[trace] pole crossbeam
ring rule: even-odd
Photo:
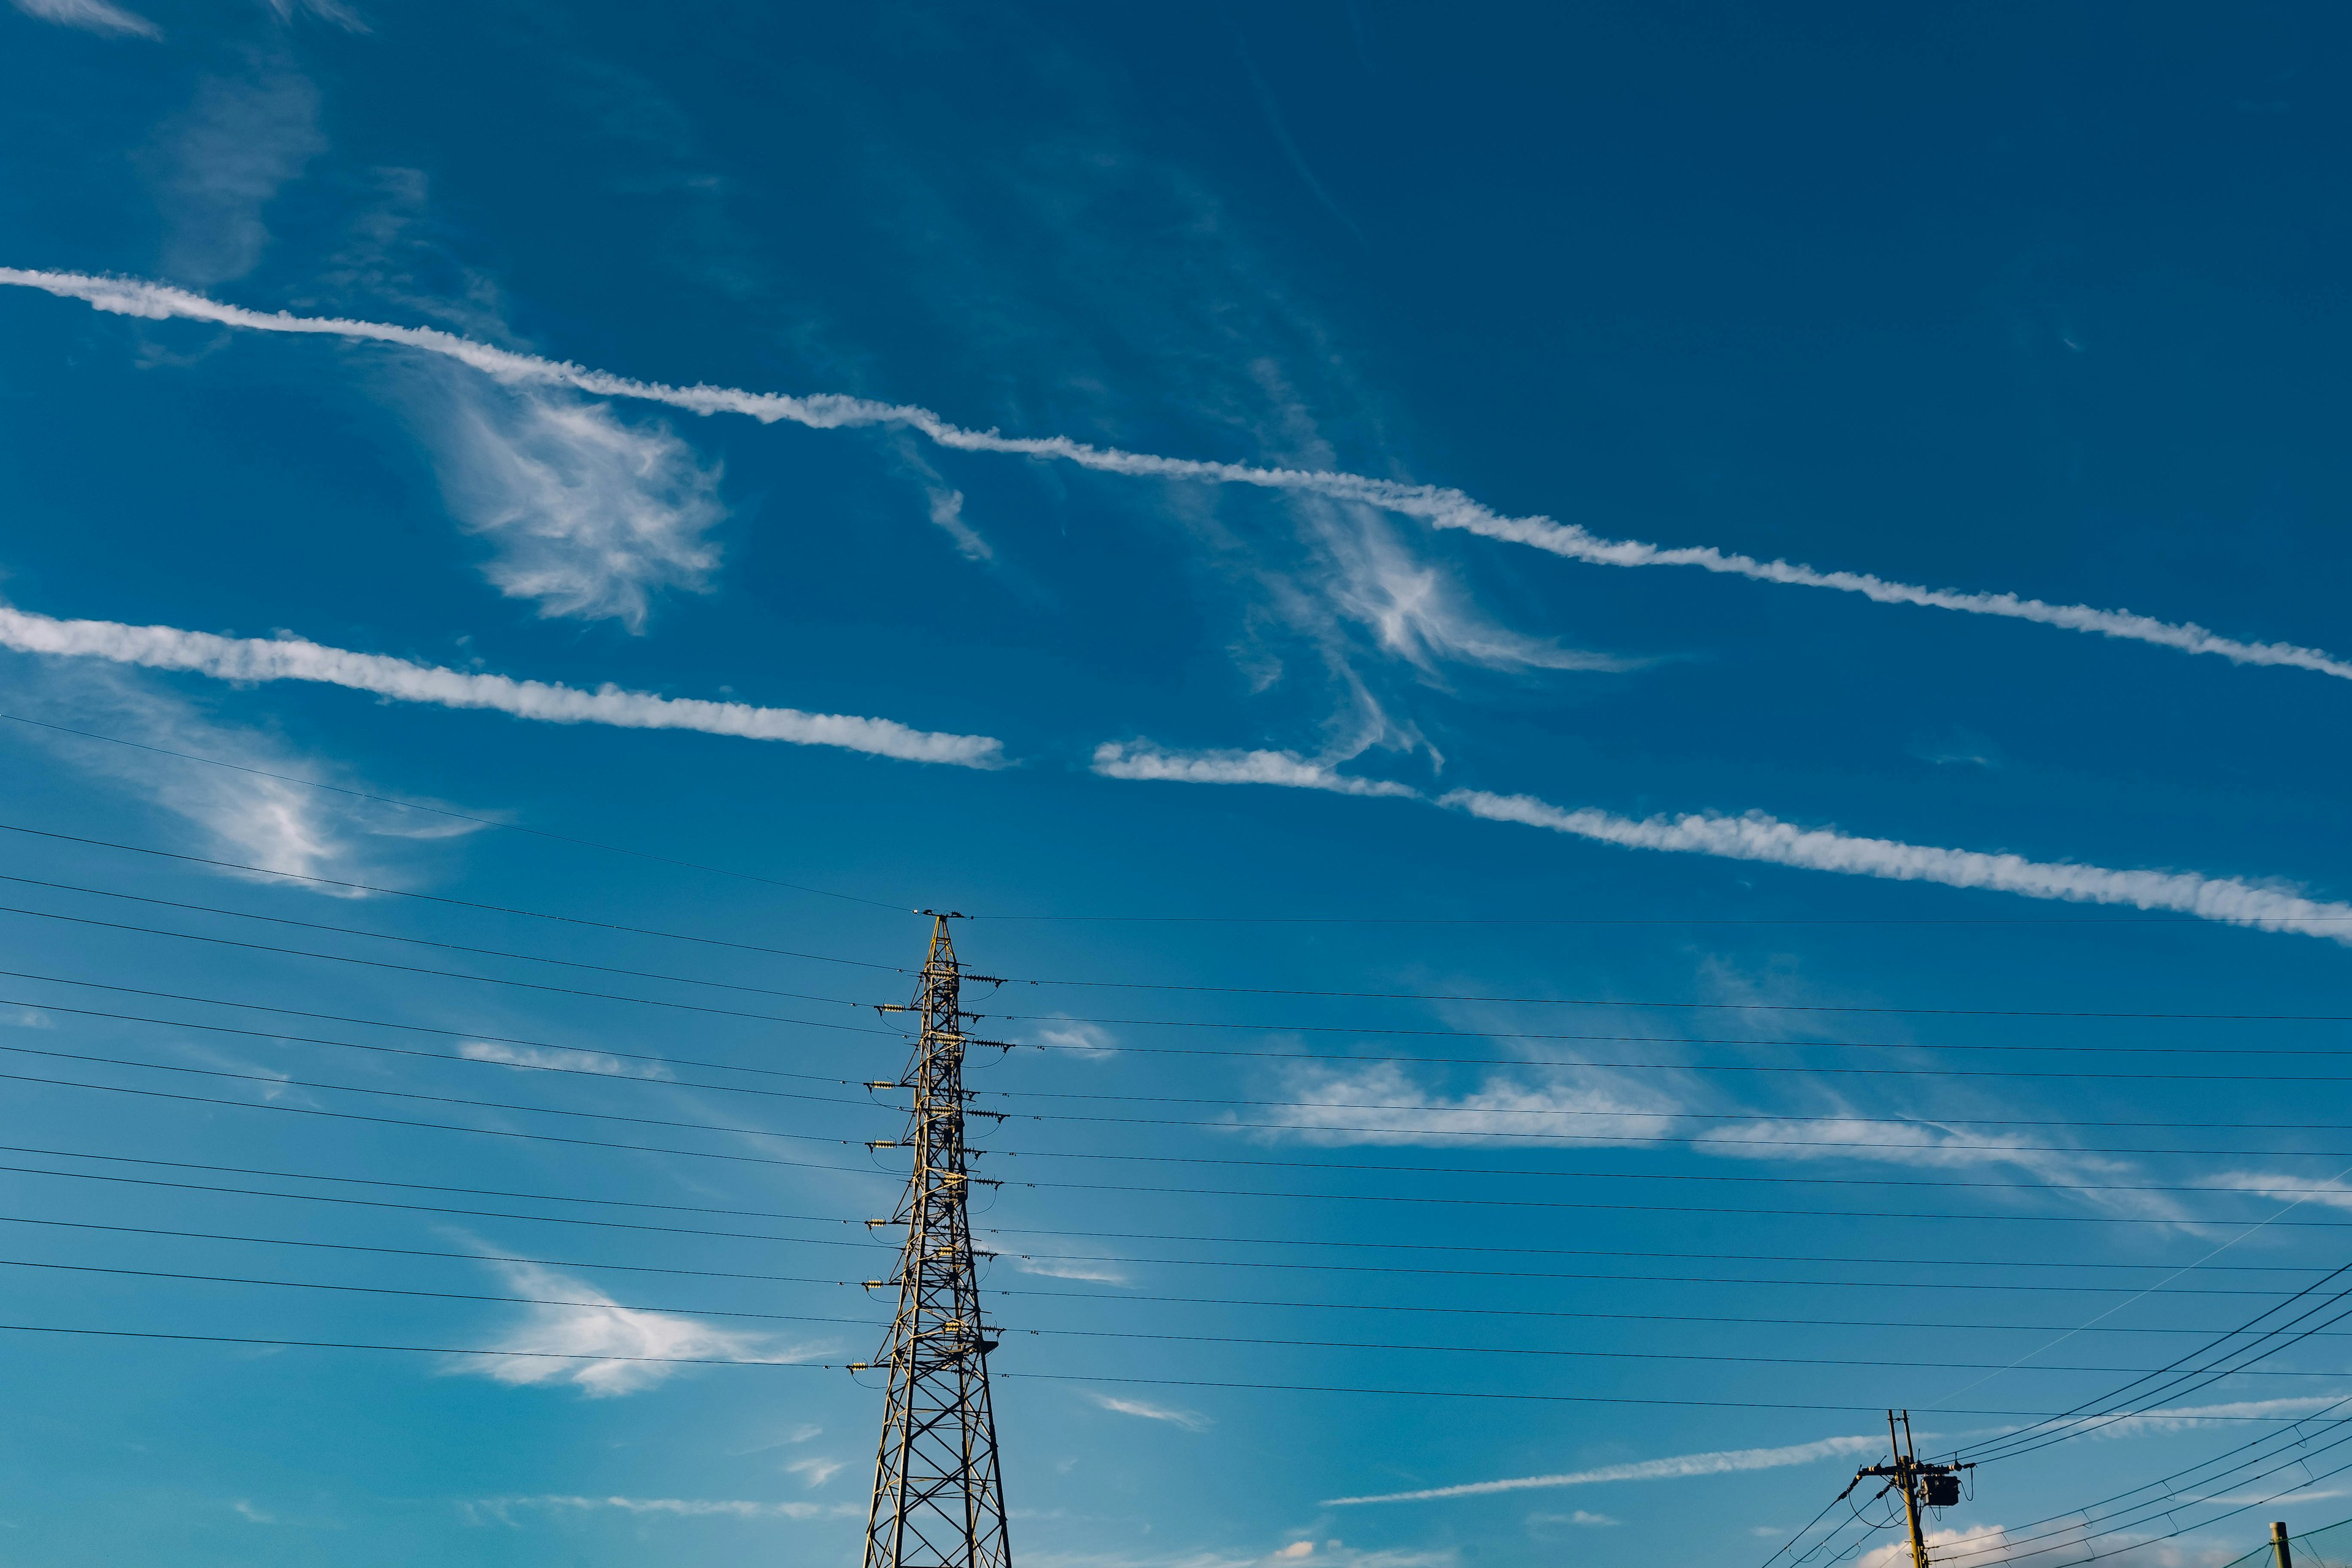
[[[1974,1464],[1936,1464],[1917,1460],[1911,1440],[1907,1409],[1900,1414],[1901,1430],[1897,1432],[1895,1411],[1887,1412],[1892,1456],[1890,1464],[1861,1468],[1847,1490],[1864,1478],[1885,1478],[1889,1489],[1899,1489],[1903,1497],[1914,1568],[1929,1568],[1929,1550],[1923,1532],[1921,1507],[1941,1508],[1958,1501],[1960,1472],[1974,1469]]]
[[[902,1083],[915,1097],[899,1146],[913,1150],[913,1169],[893,1222],[908,1228],[893,1283],[900,1290],[897,1315],[877,1364],[888,1369],[888,1389],[864,1555],[864,1568],[1011,1568],[986,1356],[997,1346],[996,1331],[982,1313],[967,1205],[970,1187],[962,1068],[967,1044],[959,996],[961,973],[945,915],[938,915],[912,1011],[920,1016],[920,1035]]]

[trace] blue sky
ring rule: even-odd
[[[950,908],[1006,1059],[989,1068],[999,1419],[1018,1560],[1141,1568],[1458,1568],[1766,1558],[1832,1498],[1893,1404],[1942,1452],[2107,1392],[2347,1261],[2346,623],[2346,29],[2325,7],[1979,6],[1941,17],[1838,5],[1095,7],[386,5],[365,0],[18,0],[0,16],[0,816],[7,1153],[0,1158],[0,1563],[855,1563],[880,1394],[835,1370],[878,1340],[866,1218],[891,1201],[890,1027],[933,907]],[[2327,1425],[2352,1382],[2325,1335],[2084,1440],[1981,1470],[1948,1560],[1986,1568],[2048,1516],[2315,1420],[2302,1468],[2200,1477],[2169,1518],[2109,1542],[2180,1568],[2352,1513]]]

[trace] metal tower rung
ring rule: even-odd
[[[961,1027],[960,972],[945,916],[938,916],[915,1001],[888,1010],[918,1013],[923,1023],[913,1058],[898,1084],[915,1095],[904,1134],[872,1147],[907,1147],[915,1154],[906,1195],[889,1223],[908,1226],[898,1269],[889,1281],[901,1294],[888,1339],[869,1365],[888,1367],[889,1382],[864,1555],[864,1568],[1009,1568],[1011,1561],[986,1360],[999,1331],[982,1319],[966,1201],[971,1185],[963,1129],[968,1097],[961,1078],[967,1039]]]

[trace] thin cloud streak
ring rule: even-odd
[[[704,415],[730,413],[819,429],[892,427],[913,431],[944,448],[1052,459],[1102,472],[1312,493],[1417,518],[1435,528],[1463,531],[1592,564],[1623,567],[1683,566],[1762,582],[1857,594],[1873,601],[2021,620],[2254,665],[2294,668],[2352,680],[2352,663],[2311,647],[2231,639],[2192,623],[2170,623],[2124,610],[2054,604],[2010,593],[1963,593],[1698,546],[1669,547],[1639,541],[1608,539],[1544,516],[1507,517],[1454,488],[1378,479],[1342,471],[1273,468],[1139,453],[1058,437],[1020,437],[958,426],[925,407],[828,394],[800,396],[706,385],[678,388],[494,347],[436,329],[247,310],[152,281],[0,267],[0,284],[34,288],[115,313],[153,320],[181,318],[249,330],[383,342],[449,357],[509,384],[565,384],[594,395],[642,399]]]
[[[1092,771],[1103,776],[1123,780],[1238,784],[1262,784],[1316,789],[1353,795],[1422,798],[1420,792],[1405,784],[1339,773],[1326,763],[1286,752],[1231,750],[1199,752],[1171,752],[1141,740],[1131,743],[1104,742],[1092,756]]]
[[[339,686],[401,700],[463,710],[488,710],[544,722],[603,724],[633,729],[684,730],[733,737],[835,747],[899,759],[987,768],[1003,765],[1002,742],[989,737],[919,731],[888,720],[661,696],[607,686],[591,690],[549,682],[455,670],[391,657],[331,647],[299,638],[236,638],[166,626],[82,620],[68,621],[0,606],[0,646],[37,654],[100,658],[120,664],[194,672],[232,681],[300,680]]]
[[[132,36],[160,40],[163,31],[147,18],[101,0],[14,0],[16,8],[28,16],[105,36]]]
[[[2116,869],[2069,862],[2040,862],[2017,856],[1925,846],[1798,826],[1754,811],[1737,818],[1706,812],[1633,819],[1592,808],[1562,808],[1529,796],[1458,790],[1435,803],[1491,821],[1516,823],[1622,847],[1771,863],[1806,869],[2006,892],[2032,898],[2178,912],[2225,923],[2352,942],[2352,904],[2315,900],[2285,890],[2190,872]]]
[[[2282,889],[2192,872],[2117,869],[2077,863],[2033,861],[2018,855],[1957,849],[1801,827],[1755,811],[1736,817],[1706,812],[1634,819],[1591,807],[1564,808],[1531,796],[1458,789],[1433,799],[1405,784],[1340,773],[1326,763],[1287,752],[1224,750],[1178,752],[1140,742],[1098,745],[1091,767],[1101,776],[1132,781],[1274,785],[1356,795],[1417,799],[1492,821],[1532,826],[1624,847],[1696,854],[1829,872],[2009,893],[2030,898],[2177,912],[2227,924],[2317,937],[2352,945],[2352,903],[2312,900]]]
[[[1876,1436],[1839,1436],[1790,1447],[1704,1452],[1550,1475],[1490,1480],[1393,1493],[1326,1499],[1318,1506],[1329,1508],[1408,1501],[1433,1500],[1524,1490],[1625,1481],[1675,1479],[1748,1471],[1808,1464],[1826,1458],[1874,1450],[1884,1446],[1884,1439]]]

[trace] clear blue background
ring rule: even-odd
[[[244,305],[441,326],[632,376],[918,402],[971,426],[1454,484],[1502,510],[1971,591],[2009,591],[2346,650],[2347,36],[2331,7],[1734,5],[1113,7],[141,5],[154,37],[0,15],[0,264],[171,279]],[[859,714],[1003,739],[1019,765],[990,773],[687,734],[572,727],[5,656],[8,712],[869,900],[859,904],[502,830],[419,837],[418,816],[8,723],[0,822],[279,868],[307,833],[317,874],[897,966],[919,957],[922,905],[976,912],[957,940],[988,974],[1311,990],[2071,1013],[2344,1014],[2345,951],[2312,938],[1582,844],[1383,799],[1101,779],[1087,764],[1103,741],[1357,755],[1349,771],[1620,811],[1746,810],[1914,842],[2351,890],[2342,689],[2320,676],[1683,571],[1619,572],[1309,503],[615,405],[595,418],[708,474],[719,563],[700,586],[654,587],[642,629],[499,592],[503,542],[452,495],[454,411],[527,400],[397,350],[130,320],[16,289],[0,298],[4,592],[25,611],[316,642],[537,679]],[[1118,1282],[1061,1280],[999,1260],[999,1406],[1019,1560],[1220,1568],[1277,1558],[1391,1568],[1760,1558],[1834,1493],[1851,1462],[1347,1509],[1319,1500],[1871,1432],[1874,1407],[1908,1404],[1941,1439],[2081,1399],[2120,1376],[1914,1366],[2010,1362],[2128,1295],[1963,1287],[2154,1283],[2164,1271],[2034,1272],[2032,1262],[2192,1263],[2276,1201],[1952,1187],[1967,1181],[2208,1184],[2352,1163],[2346,1100],[2328,1058],[2177,1056],[2155,1047],[2346,1047],[2342,1025],[1570,1008],[1014,986],[986,1028],[1035,1042],[1065,1014],[1098,1023],[1108,1054],[1023,1051],[984,1080],[1033,1120],[989,1135],[1007,1150],[1309,1162],[1346,1171],[1006,1158],[1007,1179],[1664,1206],[1659,1213],[1006,1187],[988,1225],[1278,1241],[1034,1240],[1038,1252],[1426,1268],[1434,1255],[1322,1246],[1400,1243],[1967,1261],[1967,1267],[1487,1258],[1480,1267],[1825,1281],[1751,1285],[1108,1263]],[[622,1396],[493,1382],[453,1358],[0,1334],[0,1561],[37,1563],[854,1562],[880,1396],[832,1371],[695,1368]],[[1692,1111],[2222,1124],[2019,1132],[2053,1154],[1728,1159],[1693,1150],[1433,1137],[1395,1144],[1196,1126],[1297,1095],[1281,1065],[1133,1047],[1680,1063],[1674,1072],[1401,1063],[1413,1097],[1633,1085]],[[7,1081],[5,1141],[22,1147],[863,1219],[891,1181],[395,1128]],[[5,913],[7,969],[494,1035],[871,1079],[896,1070],[900,1042],[224,948]],[[5,1046],[864,1140],[891,1135],[890,1111],[569,1079],[72,1015],[73,1006],[271,1030],[267,1016],[16,979]],[[860,1279],[887,1268],[824,1223],[761,1245],[2,1174],[8,1216]],[[309,888],[5,834],[9,875],[866,1003],[900,999],[903,976]],[[524,1342],[524,1308],[5,1268],[9,1322],[450,1347]],[[0,1258],[512,1294],[486,1265],[9,1226]],[[1614,656],[1615,672],[1404,655],[1380,640],[1333,542],[1382,538],[1471,625]],[[1948,1529],[2035,1518],[2251,1436],[2212,1424],[2078,1446],[2067,1466],[1990,1470]],[[12,884],[0,904],[545,983],[548,968]],[[871,1319],[856,1289],[598,1272],[562,1270],[627,1304]],[[2221,1327],[2309,1275],[2201,1271],[2105,1325]],[[1050,1337],[1030,1329],[1895,1363],[1813,1366]],[[253,1082],[19,1055],[3,1071],[263,1102]],[[280,1089],[272,1102],[601,1137],[594,1122]],[[1891,1060],[1825,1041],[2115,1049],[1900,1054],[1899,1066],[2119,1074],[2102,1079],[1831,1074]],[[1226,1383],[1718,1400],[1759,1408],[1491,1401],[1223,1387]],[[2223,1260],[2326,1269],[2346,1254],[2322,1226],[2272,1226]],[[866,1165],[864,1151],[625,1127],[616,1139]],[[2086,1332],[2042,1363],[2144,1368],[2189,1339]],[[811,1323],[767,1341],[862,1357],[879,1331]],[[1618,1320],[1350,1312],[1364,1302],[1630,1315]],[[2245,1376],[2210,1400],[2336,1394],[2334,1378]],[[2252,1547],[2266,1511],[2184,1539],[2185,1561]],[[728,1007],[741,994],[604,977],[597,988]],[[993,556],[975,561],[928,513],[947,489]],[[2059,1217],[1900,1222],[1773,1212],[1876,1209]],[[154,1178],[171,1172],[42,1153],[0,1163]],[[754,998],[748,1010],[857,1024],[850,1006]],[[1662,1036],[1666,1046],[1521,1040],[1510,1032]],[[757,1504],[719,1515],[547,1499]],[[2352,1512],[2319,1483],[2296,1528]],[[2274,1368],[2340,1370],[2325,1339]],[[1476,1164],[1525,1179],[1364,1169]]]

